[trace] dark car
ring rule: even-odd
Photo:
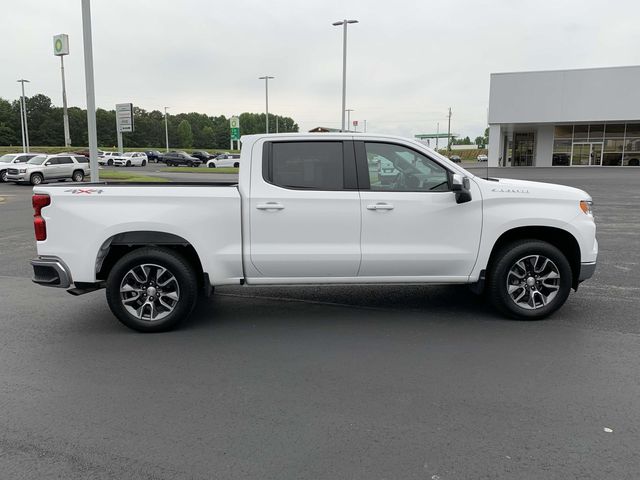
[[[203,151],[193,151],[190,156],[197,158],[203,162],[205,162],[210,159],[215,158],[215,156],[208,153],[209,152]]]
[[[452,156],[448,158],[455,163],[461,163],[461,157],[457,155],[452,155]]]
[[[90,156],[90,152],[89,149],[83,149],[85,150],[80,150],[72,153],[75,155],[81,155],[87,158],[91,157]],[[104,152],[98,149],[97,151],[98,155],[99,156],[103,154],[104,154]]]
[[[146,151],[144,152],[147,156],[148,161],[150,162],[152,161],[158,163],[156,162],[162,161],[163,154],[161,152],[157,151]]]
[[[169,152],[164,154],[162,158],[164,162],[168,166],[174,166],[185,165],[189,167],[197,167],[202,163],[199,159],[190,155],[183,151],[176,152]]]

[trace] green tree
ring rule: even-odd
[[[178,140],[180,148],[191,148],[193,145],[193,134],[192,130],[191,125],[188,120],[184,119],[179,124],[177,130]]]

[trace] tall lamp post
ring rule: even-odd
[[[27,118],[26,103],[24,87],[24,83],[30,83],[30,81],[25,79],[21,79],[16,81],[21,84],[22,93],[20,101],[21,113],[22,140],[23,146],[23,153],[27,153],[29,149],[29,144],[28,127]]]
[[[270,79],[274,79],[276,77],[268,76],[258,77],[260,78],[258,79],[265,80],[265,88],[266,110],[266,133],[269,133],[269,119],[268,98],[268,82]]]
[[[166,150],[167,153],[169,150],[168,128],[168,122],[167,111],[169,107],[165,106],[164,109],[165,129]]]
[[[346,99],[346,68],[347,46],[347,25],[350,24],[358,23],[358,20],[350,20],[344,19],[344,20],[335,22],[331,25],[336,26],[343,26],[343,73],[342,96],[341,121],[341,130],[345,132],[345,121]]]
[[[91,21],[90,0],[82,0],[82,14],[83,34],[85,77],[87,104],[87,113],[88,135],[90,158],[90,176],[91,182],[97,182],[99,179],[98,167],[96,112],[93,62]]]
[[[69,50],[68,35],[64,34],[53,36],[54,50],[54,55],[60,57],[61,65],[62,87],[63,111],[64,139],[65,143],[65,147],[69,147],[71,144],[69,124],[67,106],[66,87],[64,67],[64,56],[69,54]]]

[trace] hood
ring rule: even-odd
[[[482,189],[484,198],[498,197],[527,198],[561,199],[574,200],[591,200],[591,196],[586,192],[580,189],[556,184],[532,181],[503,178],[499,178],[488,180],[475,177],[474,179]]]

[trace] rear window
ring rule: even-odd
[[[271,152],[267,166],[266,179],[271,183],[286,188],[324,190],[340,190],[344,189],[343,156],[343,149],[342,142],[327,142],[275,142],[271,144]]]
[[[89,163],[89,158],[82,156],[76,156],[74,157],[78,163]]]
[[[69,157],[58,157],[57,160],[58,160],[57,163],[60,164],[69,164],[73,163],[72,159]]]

